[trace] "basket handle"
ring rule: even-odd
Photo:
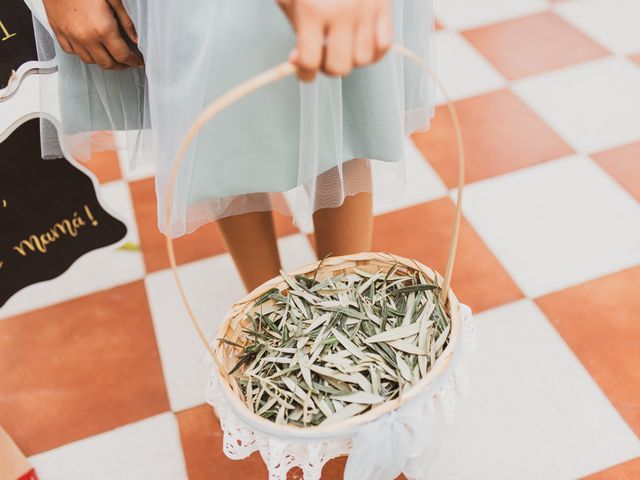
[[[179,275],[177,268],[173,241],[170,235],[171,213],[178,171],[184,159],[187,149],[200,130],[214,117],[228,107],[249,94],[263,87],[296,73],[298,68],[292,63],[287,61],[257,75],[231,89],[213,102],[196,118],[180,144],[172,168],[169,179],[165,211],[165,227],[166,247],[173,275],[182,300],[192,324],[197,333],[200,340],[220,370],[224,373],[224,369],[215,355],[197,319],[189,301]],[[453,226],[441,295],[441,301],[445,304],[450,288],[451,280],[457,249],[461,219],[462,194],[464,185],[464,170],[465,162],[461,131],[456,111],[441,82],[424,60],[415,52],[399,44],[392,44],[392,50],[414,62],[435,81],[445,98],[454,129],[458,162],[458,184],[456,206]]]

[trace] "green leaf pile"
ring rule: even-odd
[[[337,422],[365,412],[374,406],[395,398],[426,375],[447,345],[451,323],[439,299],[440,287],[425,278],[422,272],[396,265],[371,273],[357,268],[348,273],[319,281],[304,275],[292,277],[281,271],[281,276],[289,286],[284,293],[273,287],[254,302],[247,316],[250,327],[244,329],[242,337],[235,342],[219,338],[235,350],[239,360],[230,373],[236,378],[248,407],[255,413],[276,423],[309,426]]]

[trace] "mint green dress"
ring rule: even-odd
[[[139,35],[139,48],[145,59],[145,67],[123,71],[104,71],[63,52],[54,39],[53,43],[59,66],[59,103],[62,147],[80,156],[89,149],[113,148],[91,132],[111,130],[120,150],[134,162],[144,158],[154,163],[158,204],[158,227],[176,237],[192,231],[202,224],[229,215],[270,209],[290,213],[298,226],[308,224],[315,209],[339,206],[346,196],[368,190],[390,199],[398,195],[405,182],[405,135],[427,128],[433,111],[431,80],[419,69],[395,53],[388,53],[378,64],[355,70],[346,78],[320,77],[306,85],[291,77],[264,88],[232,106],[205,127],[191,147],[179,173],[170,226],[164,224],[164,210],[169,172],[181,139],[199,113],[216,98],[238,84],[286,59],[295,42],[295,34],[274,0],[192,0],[186,3],[167,0],[124,0]],[[430,61],[429,45],[434,25],[430,0],[393,0],[394,38]],[[39,45],[43,51],[52,40],[40,35]]]

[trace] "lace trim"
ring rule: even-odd
[[[258,451],[262,457],[269,471],[269,480],[285,480],[289,470],[297,466],[302,470],[305,480],[319,480],[324,466],[329,460],[350,453],[353,435],[338,437],[323,441],[314,441],[288,440],[272,437],[248,426],[229,408],[220,385],[215,368],[212,363],[205,394],[207,403],[213,406],[219,418],[224,435],[223,450],[228,459],[241,460]],[[466,305],[460,304],[462,321],[462,340],[458,348],[462,350],[459,355],[457,365],[446,373],[438,390],[422,400],[423,404],[421,410],[427,418],[436,414],[438,404],[445,423],[449,424],[454,421],[457,395],[465,396],[470,393],[470,379],[467,362],[476,349],[476,326],[471,310]]]

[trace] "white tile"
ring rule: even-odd
[[[133,281],[143,278],[145,270],[141,252],[124,250],[120,250],[116,247],[124,242],[139,243],[138,236],[129,189],[124,181],[115,181],[100,186],[97,191],[102,204],[106,210],[126,224],[128,232],[125,238],[119,243],[86,253],[65,272],[57,278],[29,286],[16,294],[0,309],[0,319],[9,317],[24,312]]]
[[[478,315],[478,351],[471,364],[472,393],[459,403],[454,424],[445,427],[443,444],[429,477],[456,480],[476,479],[481,480],[562,480],[575,479],[640,455],[640,442],[542,313],[532,301],[524,300]]]
[[[374,191],[373,206],[374,216],[433,200],[446,195],[446,189],[442,181],[411,140],[407,139],[405,145],[405,161],[406,175],[404,188],[399,195],[396,189],[399,185],[398,181],[390,181],[391,176],[387,167],[395,167],[395,165],[383,165],[381,161],[373,165],[373,185]]]
[[[434,64],[436,73],[444,85],[450,98],[454,100],[481,94],[501,88],[506,85],[506,81],[473,47],[460,34],[447,30],[435,33],[435,47]],[[437,88],[437,103],[444,104],[444,98],[441,91]]]
[[[81,479],[102,480],[136,480],[143,479],[166,480],[188,479],[181,446],[177,422],[172,413],[165,413],[95,436],[82,440],[30,457],[31,462],[41,480],[77,480]]]
[[[463,204],[463,213],[527,296],[535,297],[640,263],[640,205],[593,161],[587,157],[576,155],[472,184],[467,187]]]
[[[610,51],[620,54],[630,54],[640,52],[640,34],[637,29],[640,21],[640,3],[636,0],[573,0],[559,2],[554,5],[554,9],[557,13],[575,26],[580,29]]]
[[[436,17],[444,26],[456,29],[467,29],[541,11],[549,7],[545,0],[436,0],[434,5]]]
[[[571,145],[579,152],[589,153],[606,149],[640,139],[640,69],[629,60],[622,58],[608,57],[603,59],[587,62],[544,74],[520,80],[514,83],[513,89],[527,103]]]
[[[305,234],[295,234],[278,239],[278,246],[280,254],[280,258],[283,270],[290,271],[311,263],[315,262],[317,259],[308,239]]]
[[[146,288],[171,407],[173,411],[180,411],[204,403],[204,392],[208,369],[206,353],[191,323],[180,297],[171,270],[165,270],[148,275],[145,279]],[[226,315],[231,305],[246,293],[231,258],[228,254],[224,254],[183,265],[179,267],[180,276],[194,311],[208,339],[212,340],[215,336],[218,326]]]

